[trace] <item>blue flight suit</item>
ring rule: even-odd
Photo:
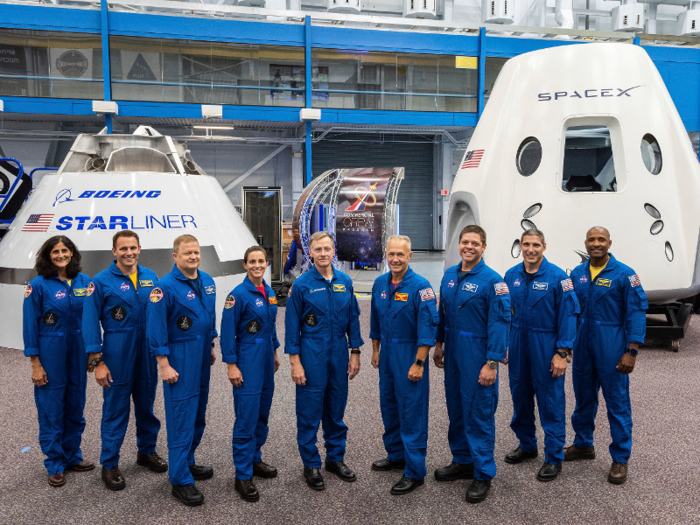
[[[442,279],[437,340],[444,343],[444,365],[446,398],[449,420],[448,439],[454,462],[465,465],[473,463],[475,479],[490,480],[495,477],[496,467],[494,456],[495,434],[495,414],[498,402],[498,374],[494,384],[487,386],[479,384],[479,375],[487,360],[504,361],[511,318],[511,307],[508,289],[500,275],[486,265],[482,260],[464,276],[460,275],[461,263],[448,269]]]
[[[113,381],[109,388],[103,388],[102,422],[101,427],[102,448],[100,462],[105,469],[118,467],[121,447],[128,427],[131,400],[133,396],[138,451],[147,456],[155,452],[160,423],[153,411],[158,376],[156,359],[150,355],[146,339],[146,310],[149,300],[149,295],[158,279],[154,271],[141,266],[137,266],[137,285],[136,290],[130,277],[123,274],[113,261],[108,268],[95,276],[93,280],[94,289],[85,302],[83,320],[83,337],[87,353],[101,353]],[[100,322],[104,331],[104,341],[101,334]]]
[[[426,458],[428,430],[429,388],[429,361],[425,359],[423,377],[418,381],[410,381],[407,375],[416,358],[419,346],[434,346],[438,319],[435,295],[428,281],[409,267],[402,281],[395,288],[391,281],[391,272],[376,278],[372,291],[370,339],[381,340],[379,364],[379,374],[380,406],[385,429],[383,440],[389,462],[406,461],[404,476],[419,481],[426,476]]]
[[[39,440],[42,451],[46,457],[44,463],[49,475],[63,473],[65,469],[83,461],[80,445],[85,423],[83,415],[86,398],[87,372],[87,359],[81,334],[83,305],[91,278],[80,272],[71,282],[71,286],[57,277],[36,277],[27,285],[23,307],[23,318],[24,356],[38,355],[49,382],[43,386],[34,386],[34,395],[38,413],[39,427]]]
[[[558,349],[572,349],[576,335],[577,315],[580,311],[573,285],[567,274],[544,257],[540,267],[529,282],[522,262],[513,267],[504,276],[510,292],[513,318],[510,333],[508,373],[514,409],[511,427],[519,440],[520,446],[526,452],[537,451],[537,440],[535,432],[535,407],[534,400],[536,396],[542,426],[545,436],[545,462],[555,466],[564,460],[563,449],[566,437],[565,404],[565,374],[553,379],[551,369],[551,362]]]
[[[348,395],[348,378],[349,348],[359,348],[364,344],[361,337],[359,317],[360,312],[352,281],[345,273],[335,270],[330,282],[325,279],[314,266],[295,281],[287,299],[285,317],[285,354],[298,354],[305,372],[306,382],[304,386],[296,385],[297,442],[304,467],[321,468],[321,461],[316,444],[319,424],[322,420],[327,462],[343,462],[346,447],[347,427],[343,421]]]
[[[592,282],[588,261],[574,268],[571,277],[582,311],[574,348],[572,375],[576,404],[571,423],[576,434],[574,444],[577,448],[587,448],[593,446],[593,436],[599,399],[598,394],[601,387],[606,404],[612,439],[609,449],[613,462],[627,463],[630,455],[632,442],[632,421],[629,388],[629,375],[619,373],[616,368],[629,343],[643,343],[646,332],[646,311],[648,307],[648,301],[640,281],[633,269],[617,261],[612,253],[606,266]]]
[[[271,287],[263,281],[265,297],[247,277],[227,296],[222,318],[220,339],[223,363],[236,363],[244,379],[240,387],[233,387],[234,407],[236,417],[233,430],[232,447],[237,479],[248,480],[252,478],[253,464],[261,463],[261,447],[265,444],[269,431],[268,422],[274,391],[274,351],[280,346],[276,331],[277,299]]]
[[[171,367],[179,374],[178,381],[171,384],[163,382],[169,457],[169,478],[172,486],[193,485],[194,481],[188,467],[195,464],[194,453],[201,440],[206,423],[205,418],[209,392],[212,340],[217,337],[215,308],[216,290],[213,278],[200,270],[197,280],[190,280],[174,265],[173,270],[162,278],[151,291],[147,319],[147,335],[150,351],[153,356],[166,355]]]

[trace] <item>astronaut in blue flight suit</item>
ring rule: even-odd
[[[83,460],[80,446],[85,423],[83,413],[86,397],[87,357],[81,336],[81,326],[83,306],[90,281],[89,277],[80,272],[81,255],[71,240],[64,236],[55,236],[48,239],[37,252],[35,269],[39,275],[28,284],[24,295],[23,318],[24,355],[30,358],[32,366],[32,379],[39,423],[39,439],[50,486],[61,487],[66,483],[64,470],[85,471],[94,469],[94,463]]]
[[[172,495],[188,506],[202,505],[204,496],[195,485],[195,480],[205,480],[213,477],[213,468],[196,464],[194,455],[203,435],[210,380],[210,368],[214,363],[213,340],[217,336],[215,307],[216,289],[213,277],[198,269],[200,262],[200,248],[197,239],[190,235],[182,235],[175,239],[173,247],[175,264],[173,270],[161,279],[150,293],[147,314],[147,334],[150,351],[157,358],[160,375],[163,382],[169,457],[169,478],[172,485]]]
[[[474,479],[467,489],[466,500],[471,503],[478,503],[486,498],[496,473],[494,455],[495,433],[495,413],[498,401],[498,363],[505,359],[511,316],[509,289],[501,277],[484,263],[483,254],[486,248],[486,232],[478,225],[468,225],[460,232],[459,249],[462,262],[448,269],[442,279],[437,340],[434,360],[437,367],[444,366],[446,399],[449,419],[448,439],[453,458],[451,464],[435,471],[437,481],[452,481],[458,479]]]
[[[429,375],[427,359],[430,349],[434,345],[438,318],[435,294],[428,281],[413,271],[409,266],[412,255],[410,237],[394,235],[388,239],[386,250],[386,261],[391,271],[377,278],[372,289],[370,337],[373,345],[372,366],[379,369],[380,405],[385,432],[382,437],[388,458],[375,461],[371,468],[378,471],[403,470],[403,476],[390,490],[393,495],[407,494],[423,484],[426,473],[426,458],[428,430],[429,388]]]
[[[246,250],[243,263],[247,273],[244,281],[227,296],[222,317],[220,342],[223,362],[227,364],[229,380],[233,386],[234,408],[236,417],[233,430],[232,446],[234,463],[236,468],[235,489],[245,501],[259,501],[259,493],[251,477],[273,478],[277,476],[277,469],[262,461],[261,450],[266,441],[269,432],[268,423],[274,390],[274,376],[279,366],[276,350],[280,346],[276,331],[277,298],[273,290],[264,280],[264,274],[268,264],[265,248],[254,246]]]
[[[129,421],[131,399],[133,396],[138,451],[137,463],[155,472],[166,472],[168,465],[155,451],[160,424],[153,411],[157,382],[157,367],[155,358],[150,355],[146,339],[146,310],[150,293],[158,279],[154,271],[138,265],[140,249],[138,234],[129,230],[121,230],[114,235],[112,251],[116,259],[108,268],[95,276],[84,306],[83,323],[83,337],[97,383],[103,387],[103,402],[101,431],[102,447],[100,461],[102,465],[102,478],[108,490],[120,490],[126,487],[126,482],[119,468],[120,449],[125,436]],[[103,341],[100,324],[104,330]]]
[[[325,486],[320,470],[321,461],[316,444],[319,425],[322,421],[326,452],[325,469],[347,482],[354,482],[357,476],[344,462],[346,446],[347,428],[343,420],[348,396],[348,380],[356,376],[360,368],[360,349],[362,342],[359,319],[360,310],[354,292],[352,281],[348,276],[332,267],[335,246],[333,238],[326,232],[316,232],[309,238],[309,249],[315,265],[296,280],[288,296],[285,315],[285,351],[290,357],[292,379],[296,385],[297,442],[304,467],[304,475],[307,485],[314,490],[323,490]]]
[[[538,480],[544,482],[553,480],[560,474],[566,433],[564,384],[568,357],[575,341],[577,316],[580,311],[572,283],[567,274],[544,257],[546,246],[544,235],[540,230],[530,229],[522,233],[520,244],[523,261],[509,270],[504,277],[510,291],[513,318],[510,335],[508,373],[514,409],[511,425],[520,445],[505,456],[505,463],[516,464],[538,456],[535,428],[535,408],[534,401],[536,397],[542,426],[545,436],[545,461],[537,475]]]
[[[629,374],[633,371],[640,342],[644,342],[648,301],[639,278],[631,268],[616,260],[609,250],[612,244],[608,230],[597,225],[586,233],[585,247],[591,259],[572,270],[571,278],[582,309],[574,349],[572,373],[576,405],[571,421],[576,435],[573,445],[565,449],[565,461],[595,458],[593,438],[600,389],[606,404],[612,440],[609,450],[613,460],[607,480],[614,485],[626,482],[632,442],[632,421],[629,388]]]

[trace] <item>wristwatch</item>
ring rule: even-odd
[[[416,359],[415,364],[420,367],[423,367],[424,363],[424,361],[419,359]]]
[[[93,367],[96,367],[99,363],[103,362],[103,358],[102,357],[99,357],[95,358],[90,361],[90,365]]]
[[[492,369],[496,369],[498,366],[498,362],[494,360],[487,360],[487,362],[488,366]]]
[[[629,347],[626,349],[626,353],[629,353],[631,356],[636,357],[638,354],[638,349],[634,349]]]
[[[361,354],[361,351],[358,349],[354,349],[349,353],[359,355]]]
[[[568,357],[568,353],[567,352],[562,350],[558,350],[557,353],[559,356],[565,359]]]

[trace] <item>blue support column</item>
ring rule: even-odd
[[[111,101],[111,82],[110,59],[109,36],[109,22],[108,5],[107,0],[101,0],[101,31],[102,51],[103,73],[103,79],[104,101]],[[112,134],[112,115],[105,115],[105,123],[108,133]]]
[[[311,46],[311,20],[310,16],[305,16],[305,23],[305,108],[312,108],[312,69]],[[305,124],[306,141],[305,139],[306,167],[306,176],[305,185],[309,185],[312,180],[312,125],[310,121]]]
[[[480,27],[479,32],[479,44],[478,67],[477,99],[477,124],[484,109],[485,74],[485,46],[486,30],[484,27]]]
[[[636,36],[633,39],[633,45],[641,46],[641,41],[640,37]]]

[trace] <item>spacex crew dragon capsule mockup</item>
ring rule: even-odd
[[[219,322],[226,295],[246,276],[242,262],[245,249],[257,243],[216,179],[208,175],[190,158],[185,146],[147,127],[141,127],[132,135],[79,135],[57,173],[45,175],[20,210],[0,244],[0,316],[3,328],[0,332],[0,346],[22,349],[22,303],[25,286],[37,273],[33,270],[37,251],[49,237],[66,234],[82,253],[82,271],[91,277],[107,267],[114,259],[111,250],[113,235],[121,229],[131,229],[139,235],[142,248],[138,264],[151,268],[162,278],[173,266],[172,245],[175,238],[185,233],[195,235],[201,246],[201,269],[213,276],[217,289],[217,315]]]
[[[698,258],[700,227],[700,167],[686,130],[661,77],[645,50],[636,45],[596,43],[563,46],[523,54],[509,60],[501,71],[453,183],[449,209],[445,267],[456,264],[460,259],[457,248],[460,229],[469,224],[478,224],[488,232],[485,261],[502,275],[522,259],[518,242],[524,230],[536,227],[545,233],[547,259],[568,271],[588,259],[583,245],[587,229],[598,224],[611,231],[611,254],[637,271],[651,304],[664,304],[700,293]]]

